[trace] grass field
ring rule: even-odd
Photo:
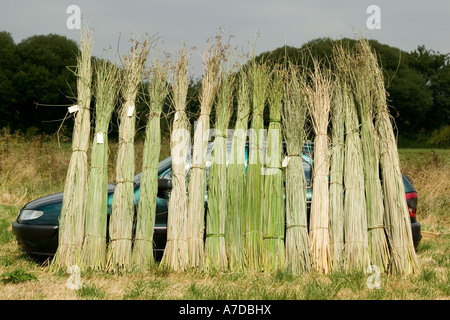
[[[273,274],[229,273],[213,273],[169,272],[156,267],[144,272],[132,272],[121,275],[95,272],[88,272],[80,274],[81,290],[72,290],[67,287],[73,276],[64,272],[50,273],[45,262],[36,261],[20,252],[11,230],[11,224],[21,207],[29,201],[62,190],[70,154],[70,144],[64,141],[59,146],[55,137],[28,137],[3,131],[0,135],[0,300],[47,300],[88,299],[111,300],[168,299],[220,299],[247,300],[260,299],[267,300],[290,299],[301,300],[377,299],[385,300],[400,299],[433,300],[450,298],[449,272],[450,268],[449,214],[450,202],[450,149],[400,149],[400,155],[403,172],[412,178],[419,200],[417,215],[424,231],[428,231],[421,243],[417,253],[422,268],[418,274],[407,276],[389,276],[381,273],[379,286],[374,286],[377,274],[335,272],[328,275],[312,273],[298,277],[280,271]],[[137,142],[137,169],[140,165],[139,160],[143,145]],[[113,164],[114,156],[110,156],[111,182],[114,171]],[[163,149],[161,157],[165,157],[168,151]],[[110,154],[114,155],[115,149],[112,145]]]

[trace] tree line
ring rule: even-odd
[[[44,133],[51,134],[59,130],[63,123],[70,135],[72,121],[64,121],[67,115],[67,107],[76,102],[76,82],[75,69],[79,48],[76,42],[60,35],[53,34],[32,36],[16,44],[9,32],[0,31],[0,128],[8,127],[12,132],[18,130],[30,134]],[[443,54],[421,46],[411,52],[407,52],[371,39],[370,44],[377,54],[385,75],[390,111],[398,129],[400,145],[416,145],[420,143],[445,147],[450,145],[450,53]],[[320,58],[324,63],[334,63],[330,60],[334,40],[327,38],[318,38],[304,44],[299,48],[285,46],[259,55],[256,59],[268,59],[277,62],[289,60],[299,63],[309,63],[299,57],[305,57],[304,52]],[[201,84],[201,79],[191,79],[190,84],[187,111],[193,113],[198,111],[198,94]],[[352,39],[340,39],[350,47],[357,42]]]

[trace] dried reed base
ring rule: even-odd
[[[106,237],[100,237],[96,235],[85,235],[84,240],[82,254],[82,261],[81,265],[85,267],[86,269],[90,269],[100,271],[104,271],[106,267]]]

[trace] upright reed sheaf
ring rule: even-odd
[[[286,237],[285,241],[286,253],[286,266],[288,271],[295,275],[309,272],[312,266],[308,231],[307,212],[307,184],[303,165],[302,148],[306,138],[305,128],[305,124],[307,113],[307,107],[306,98],[303,92],[305,75],[303,70],[289,63],[289,67],[286,73],[286,78],[284,92],[284,103],[282,111],[283,136],[286,143],[285,172],[286,226]]]
[[[261,133],[264,127],[263,115],[267,97],[269,73],[268,66],[265,62],[252,61],[250,74],[252,93],[252,103],[251,126],[249,134],[249,141],[248,162],[246,176],[247,183],[246,188],[246,208],[245,212],[246,218],[245,236],[246,242],[246,259],[248,269],[256,271],[261,271],[262,265],[262,211],[262,197],[264,190],[264,175],[262,175],[263,163],[263,137]]]
[[[94,65],[96,77],[95,86],[96,107],[95,118],[95,131],[92,144],[91,157],[91,163],[88,184],[88,195],[86,209],[86,218],[81,267],[90,269],[103,270],[106,265],[107,211],[108,185],[108,137],[109,125],[113,111],[115,107],[117,98],[120,70],[106,60],[100,60]]]
[[[268,100],[270,111],[270,120],[267,137],[264,176],[264,192],[262,202],[263,244],[263,263],[264,271],[271,272],[284,268],[285,264],[285,244],[284,246],[285,215],[284,194],[282,164],[282,153],[281,112],[283,92],[284,69],[273,69],[271,85],[268,95]]]
[[[64,196],[61,213],[59,220],[59,239],[57,251],[53,259],[51,267],[53,269],[65,268],[80,263],[82,249],[84,236],[85,220],[85,212],[87,197],[88,167],[88,152],[90,137],[90,112],[92,72],[91,67],[91,59],[92,43],[93,39],[91,31],[85,27],[81,32],[80,47],[81,51],[78,57],[76,73],[77,79],[77,109],[76,113],[72,139],[72,152],[66,177],[64,192]]]
[[[161,265],[175,271],[180,270],[185,270],[188,265],[188,247],[187,242],[188,238],[187,221],[188,214],[186,191],[186,162],[188,155],[190,142],[189,139],[189,122],[186,113],[186,101],[189,81],[188,76],[189,58],[187,55],[186,48],[183,48],[178,59],[173,67],[172,91],[173,99],[173,105],[175,109],[171,135],[172,179],[172,188],[168,206],[167,235],[167,241],[163,257],[161,261]]]
[[[333,82],[329,70],[324,69],[318,61],[314,59],[314,69],[310,71],[310,84],[304,88],[307,97],[309,110],[315,135],[314,143],[313,189],[312,193],[310,217],[310,242],[313,265],[317,271],[327,273],[331,270],[331,258],[329,228],[329,186],[328,182],[329,168],[328,133],[329,116],[333,86]]]
[[[123,82],[121,88],[122,99],[123,101],[120,111],[119,138],[119,145],[116,163],[116,184],[113,198],[112,209],[109,228],[110,238],[108,252],[107,269],[111,271],[117,271],[128,270],[132,264],[131,258],[132,252],[133,222],[135,203],[134,198],[135,152],[134,145],[136,114],[135,105],[138,92],[138,87],[141,82],[149,48],[149,42],[145,41],[142,44],[136,41],[130,53],[124,57],[125,66],[122,75]]]
[[[221,43],[222,39],[222,35],[218,34],[214,45],[209,44],[203,56],[204,71],[200,96],[200,114],[196,125],[194,134],[192,163],[191,174],[189,185],[188,206],[188,265],[193,268],[202,268],[204,256],[204,249],[205,209],[204,198],[207,191],[206,171],[206,165],[207,147],[209,139],[210,119],[210,115],[220,82],[221,65],[224,58],[226,47]]]
[[[153,238],[155,221],[158,186],[158,168],[161,145],[161,137],[160,118],[164,102],[169,91],[166,63],[156,59],[151,70],[151,78],[148,84],[148,89],[149,95],[146,101],[148,108],[149,114],[145,132],[145,138],[143,150],[142,172],[140,183],[140,195],[137,210],[136,227],[133,251],[133,261],[135,265],[142,269],[146,268],[154,262],[153,251]]]

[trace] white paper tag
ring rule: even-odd
[[[128,117],[132,117],[133,116],[134,108],[136,108],[132,105],[130,105],[128,109],[127,117],[128,115]]]
[[[286,156],[283,161],[282,163],[282,167],[287,167],[287,166],[289,162],[290,157],[288,156]]]
[[[68,108],[69,113],[73,113],[79,110],[79,106],[77,105],[75,105]]]
[[[97,144],[103,144],[104,142],[103,136],[103,132],[97,132],[96,136],[97,140]]]

